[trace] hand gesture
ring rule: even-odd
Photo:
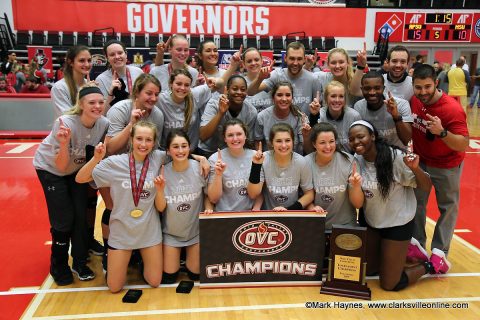
[[[206,80],[205,80],[207,85],[210,89],[214,89],[216,86],[217,78],[213,77],[207,77],[207,76],[205,73],[204,76]]]
[[[305,63],[304,68],[307,70],[312,70],[314,67],[316,63],[318,54],[318,50],[316,47],[313,55],[306,55],[305,58]]]
[[[56,138],[60,145],[65,145],[69,143],[71,138],[71,129],[65,126],[63,121],[61,117],[57,120],[59,120],[60,125],[58,130],[56,134]]]
[[[118,74],[114,69],[113,73],[113,77],[111,86],[109,90],[109,95],[113,95],[113,92],[115,88],[118,88],[116,89],[121,90],[122,85],[119,79]]]
[[[364,67],[367,65],[367,57],[366,46],[366,42],[364,42],[363,45],[363,50],[359,51],[357,51],[357,66]]]
[[[417,169],[419,166],[419,157],[418,155],[413,153],[408,153],[410,154],[406,154],[403,158],[404,163],[408,166],[407,167],[413,170],[413,169]]]
[[[164,190],[166,182],[164,175],[164,165],[161,166],[160,175],[154,178],[154,184],[157,191],[161,191]]]
[[[318,114],[321,107],[320,97],[320,93],[318,90],[316,93],[316,96],[310,104],[309,106],[309,110],[311,114],[316,115]]]
[[[259,72],[258,77],[259,80],[263,80],[269,78],[273,68],[273,63],[266,67],[262,67]]]
[[[227,87],[225,85],[224,89],[224,93],[220,96],[219,103],[219,109],[220,113],[224,114],[228,111],[229,107],[229,104]]]
[[[171,39],[171,37],[169,37],[165,44],[163,41],[159,42],[156,46],[156,50],[157,54],[164,55],[165,51],[167,51],[170,45]]]
[[[95,148],[94,153],[94,158],[96,162],[100,162],[104,157],[106,153],[106,146],[104,143],[100,142],[99,142]]]
[[[357,165],[356,161],[353,161],[352,166],[352,171],[348,179],[348,183],[353,187],[361,187],[362,182],[362,178],[360,174],[357,171]]]
[[[440,134],[443,129],[444,129],[442,125],[441,120],[438,116],[431,116],[430,114],[426,114],[427,119],[428,118],[426,127],[431,133],[436,135]]]
[[[206,157],[200,156],[196,156],[200,164],[200,173],[203,177],[207,178],[210,172],[210,164]]]
[[[309,136],[311,128],[309,121],[309,118],[305,113],[301,112],[302,132],[303,135],[305,136]]]
[[[387,108],[387,110],[391,115],[394,119],[399,117],[399,114],[396,101],[392,95],[390,91],[388,91],[388,96],[390,97],[386,100],[384,100],[384,102]]]
[[[230,64],[236,68],[239,66],[242,60],[243,49],[243,45],[244,44],[240,45],[239,51],[235,52],[232,56],[230,60]]]
[[[131,113],[130,123],[134,124],[141,119],[145,115],[146,111],[141,109],[136,109],[138,108],[134,109],[133,109]]]
[[[253,155],[252,162],[256,164],[263,164],[265,157],[265,156],[262,150],[262,144],[261,140],[258,144],[258,148],[255,154]]]
[[[225,164],[222,160],[221,151],[222,150],[218,149],[218,158],[215,164],[215,173],[217,176],[221,176],[225,170],[226,168],[226,162]]]
[[[198,69],[198,75],[196,83],[197,85],[201,85],[205,83],[206,79],[206,77],[201,66],[199,66]]]

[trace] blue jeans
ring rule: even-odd
[[[478,101],[477,102],[477,106],[480,107],[480,85],[475,85],[473,89],[472,95],[471,96],[469,105],[474,106],[477,95],[479,95]]]

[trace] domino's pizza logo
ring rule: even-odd
[[[479,37],[480,39],[480,19],[478,19],[475,24],[474,29],[475,33],[478,39]]]

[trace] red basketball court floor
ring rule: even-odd
[[[25,293],[20,291],[34,292],[39,288],[48,275],[49,269],[50,238],[49,225],[44,196],[32,165],[32,158],[40,140],[0,140],[0,253],[2,257],[0,265],[0,319],[18,319],[34,297],[34,293]],[[480,223],[477,206],[480,190],[478,184],[480,177],[480,139],[471,138],[470,145],[467,154],[461,184],[461,197],[460,210],[455,237],[459,237],[470,244],[478,256],[476,260],[480,262]],[[438,211],[433,202],[434,198],[430,200],[428,216],[435,221],[438,216]]]

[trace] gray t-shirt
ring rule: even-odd
[[[207,183],[205,178],[201,176],[200,171],[199,163],[190,159],[188,168],[182,172],[178,172],[173,169],[173,163],[171,162],[166,165],[164,171],[166,182],[164,193],[167,204],[166,208],[163,213],[162,221],[163,225],[163,233],[174,237],[178,241],[187,241],[199,235],[199,213],[204,211],[204,196],[206,193],[206,187]]]
[[[185,118],[184,114],[185,110],[185,101],[179,104],[173,101],[170,92],[162,92],[159,97],[157,105],[163,113],[165,118],[164,127],[161,141],[161,145],[164,149],[166,146],[166,139],[169,133],[175,129],[184,127]],[[202,85],[191,89],[191,93],[193,97],[193,107],[191,120],[187,132],[190,139],[190,148],[192,151],[196,149],[199,141],[199,137],[200,115],[212,95],[210,88],[206,85]]]
[[[345,151],[350,152],[351,150],[349,144],[348,132],[351,124],[356,121],[362,119],[359,113],[355,110],[353,108],[347,107],[344,108],[344,112],[342,117],[336,120],[330,117],[327,111],[327,107],[323,107],[320,109],[318,122],[326,122],[332,124],[335,128],[337,132],[338,137],[337,144],[342,146]]]
[[[109,245],[117,249],[122,249],[129,250],[150,247],[158,244],[162,242],[161,224],[159,214],[154,204],[157,191],[154,184],[154,178],[158,176],[161,165],[165,162],[166,156],[165,151],[155,150],[149,155],[149,166],[137,208],[134,204],[131,185],[129,166],[129,154],[113,155],[101,161],[93,170],[92,175],[95,182],[98,187],[110,187],[110,191],[114,204],[111,214],[109,224],[110,230],[109,241]],[[138,183],[143,165],[143,162],[135,162],[136,178]],[[131,211],[138,208],[144,212],[140,217],[135,218],[130,215]]]
[[[113,74],[111,68],[98,75],[95,81],[97,82],[100,89],[106,100],[108,97],[108,93],[112,83],[113,79]],[[143,70],[135,66],[127,65],[126,67],[130,72],[132,84],[132,89],[136,79],[143,73]],[[120,77],[124,82],[126,86],[125,90],[130,93],[128,86],[128,81],[126,73]]]
[[[367,103],[365,99],[363,99],[354,104],[354,108],[360,115],[362,119],[368,121],[373,124],[378,131],[379,135],[385,139],[389,144],[397,146],[401,148],[405,148],[405,146],[400,139],[398,135],[395,123],[385,104],[377,110],[369,110],[367,107]],[[402,117],[402,122],[412,123],[413,119],[410,107],[409,102],[403,99],[398,98],[394,98],[397,104],[398,112]]]
[[[219,200],[215,205],[215,211],[239,211],[252,210],[255,201],[248,197],[247,190],[253,155],[255,154],[255,150],[245,149],[242,157],[236,157],[230,154],[229,149],[227,148],[221,150],[222,160],[227,165],[222,175],[222,195]],[[218,159],[218,151],[210,156],[209,160],[211,168],[209,179],[209,183],[212,183],[215,176],[215,164]]]
[[[401,82],[395,83],[388,80],[387,75],[388,74],[384,74],[383,77],[384,77],[385,87],[385,96],[388,97],[388,91],[390,91],[393,97],[400,98],[409,101],[413,95],[413,83],[412,78],[411,76],[407,76],[405,80]]]
[[[264,202],[262,207],[269,211],[275,207],[281,206],[286,208],[296,202],[299,198],[299,186],[304,192],[313,189],[312,178],[312,172],[310,167],[304,157],[297,153],[293,153],[291,161],[288,167],[282,168],[275,163],[273,151],[267,151],[265,154],[265,159],[262,166],[260,181],[264,183],[263,190]]]
[[[306,70],[302,70],[300,75],[294,78],[289,77],[288,68],[279,68],[272,71],[269,78],[265,79],[262,83],[265,83],[270,92],[275,84],[282,81],[287,81],[291,83],[293,88],[293,103],[299,107],[301,111],[308,115],[309,113],[309,106],[315,96],[317,91],[321,91],[321,86],[317,78],[310,72]]]
[[[281,119],[276,116],[274,112],[274,106],[271,106],[258,114],[256,123],[255,124],[255,130],[254,139],[257,141],[262,141],[262,146],[264,150],[268,150],[270,144],[269,137],[270,131],[273,125],[277,123],[286,123],[290,125],[296,135],[294,141],[294,151],[300,154],[304,153],[303,152],[303,146],[302,123],[302,119],[290,113],[287,118]]]
[[[151,69],[149,73],[153,75],[160,81],[161,87],[161,92],[170,91],[169,81],[170,75],[169,68],[170,64],[163,64],[165,65],[155,66]],[[197,80],[198,76],[198,71],[194,68],[190,66],[188,66],[188,70],[189,72],[192,76],[192,86],[194,86]]]
[[[55,164],[55,159],[58,153],[60,146],[56,138],[57,133],[60,125],[58,119],[54,122],[52,130],[48,136],[42,141],[37,150],[34,157],[33,164],[36,169],[47,171],[58,176],[63,176],[72,174],[78,171],[86,162],[86,145],[96,146],[104,137],[108,129],[109,121],[103,116],[97,120],[92,128],[87,128],[81,123],[79,115],[63,115],[61,118],[65,126],[71,130],[71,137],[69,145],[69,162],[64,173],[59,171]]]
[[[265,91],[262,91],[253,96],[247,96],[245,100],[246,101],[247,101],[255,107],[258,113],[259,113],[263,110],[273,105],[273,101],[270,93]],[[250,85],[252,81],[247,78],[246,76],[244,77],[246,81],[248,86]]]
[[[53,104],[54,104],[55,118],[57,118],[64,114],[65,112],[70,110],[73,106],[73,104],[67,84],[64,78],[54,83],[51,92],[51,96]],[[77,87],[77,91],[78,89],[81,87]]]
[[[417,186],[415,176],[411,170],[406,166],[403,160],[403,153],[399,150],[391,151],[395,153],[395,158],[393,164],[394,181],[386,201],[381,196],[377,179],[375,166],[373,162],[369,162],[359,155],[354,156],[358,160],[362,182],[362,186],[365,196],[364,208],[366,221],[371,226],[375,228],[386,228],[404,225],[409,222],[414,218],[416,210],[416,200],[413,188]]]
[[[119,102],[110,108],[106,115],[110,122],[110,124],[107,135],[109,137],[113,137],[118,134],[129,124],[131,117],[131,113],[134,107],[133,103],[131,99],[127,99]],[[157,146],[161,145],[160,144],[160,138],[162,134],[164,122],[164,116],[161,110],[156,106],[154,106],[151,111],[148,117],[143,119],[149,121],[156,125],[157,129]],[[128,147],[127,144],[119,153],[127,151]]]
[[[356,225],[356,211],[349,199],[348,190],[348,179],[351,173],[352,168],[353,156],[346,153],[335,152],[333,158],[330,163],[325,166],[320,167],[315,161],[316,153],[314,152],[304,157],[310,166],[312,171],[314,192],[315,191],[314,205],[318,205],[328,212],[326,219],[326,229],[332,229],[332,224],[351,225]]]
[[[210,138],[205,141],[199,141],[199,148],[210,153],[215,151],[219,148],[224,148],[226,145],[223,138],[223,126],[226,121],[234,118],[228,110],[222,118],[217,128],[217,132],[213,134]],[[235,118],[240,120],[246,124],[249,133],[248,138],[251,142],[253,140],[253,136],[257,114],[255,107],[245,100],[240,113]],[[216,95],[216,97],[209,100],[201,117],[200,127],[206,126],[219,112],[219,95]]]

